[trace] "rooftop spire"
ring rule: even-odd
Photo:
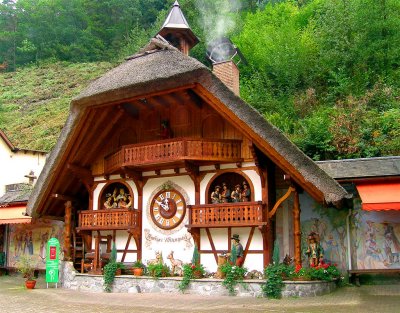
[[[157,35],[160,35],[170,42],[174,46],[179,49],[183,53],[188,54],[190,49],[196,45],[200,41],[193,32],[190,27],[183,13],[180,8],[178,1],[175,1],[161,29]]]

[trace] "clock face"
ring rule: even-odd
[[[155,225],[162,229],[169,230],[174,228],[178,226],[183,220],[185,216],[186,210],[186,204],[184,198],[178,191],[174,190],[162,190],[155,195],[152,201],[150,208],[150,215]]]

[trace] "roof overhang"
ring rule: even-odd
[[[356,187],[360,196],[362,203],[362,210],[374,211],[400,210],[400,182],[376,182],[374,183],[364,183],[356,184]]]

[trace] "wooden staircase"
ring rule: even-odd
[[[81,267],[82,259],[84,258],[85,250],[83,237],[80,235],[75,231],[73,233],[73,248],[72,259],[74,266],[74,268],[80,272],[81,271]]]

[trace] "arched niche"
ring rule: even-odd
[[[133,209],[134,205],[134,197],[132,189],[129,185],[122,181],[114,181],[104,186],[100,193],[98,206],[99,210],[106,209]]]
[[[230,194],[234,190],[236,185],[240,185],[242,190],[245,182],[250,190],[250,196],[249,201],[254,201],[254,187],[252,182],[250,178],[245,174],[241,171],[230,171],[217,174],[211,179],[206,188],[206,195],[205,197],[207,205],[211,203],[211,194],[215,189],[216,186],[220,186],[222,191],[222,187],[224,183],[227,185],[230,190]],[[228,201],[231,202],[233,201]]]
[[[224,123],[223,119],[219,116],[215,114],[212,114],[205,118],[202,123],[202,130],[203,138],[223,139],[224,127]]]

